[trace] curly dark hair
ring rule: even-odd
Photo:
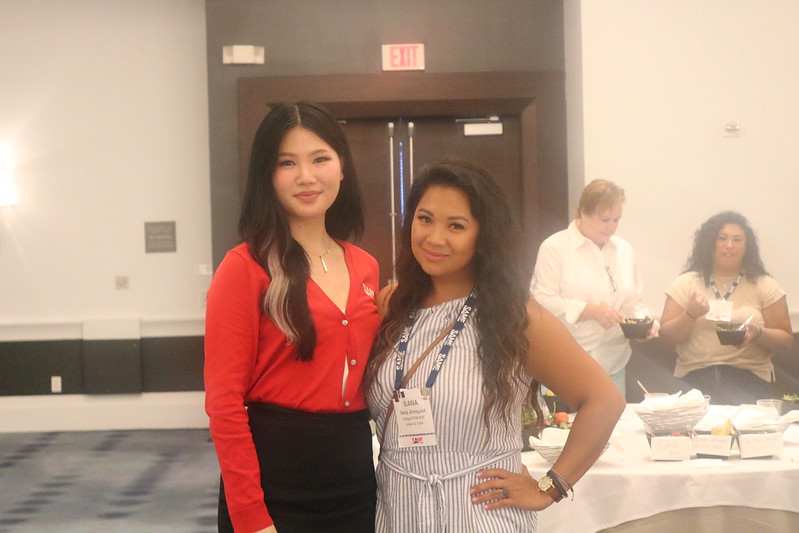
[[[758,242],[756,236],[747,219],[739,213],[732,211],[724,211],[713,216],[703,223],[695,233],[692,251],[686,263],[685,272],[696,272],[701,274],[707,286],[709,285],[713,269],[713,261],[717,238],[722,228],[728,224],[733,224],[742,228],[745,234],[746,242],[746,251],[742,261],[745,277],[751,280],[768,274],[760,257]]]
[[[458,159],[446,159],[440,163],[425,167],[414,180],[406,207],[396,268],[398,282],[389,302],[388,310],[374,344],[365,379],[366,391],[401,334],[410,313],[420,307],[432,286],[431,279],[414,257],[411,246],[411,231],[418,204],[429,187],[436,185],[454,188],[464,193],[468,199],[471,211],[480,228],[473,260],[477,299],[474,315],[479,336],[478,356],[484,378],[483,392],[485,400],[483,418],[487,428],[491,411],[496,410],[508,422],[512,420],[511,406],[513,397],[520,387],[530,387],[529,398],[535,398],[541,388],[537,382],[524,381],[523,365],[529,349],[525,331],[528,325],[527,309],[531,272],[521,247],[520,230],[512,215],[505,194],[485,169],[469,162]]]

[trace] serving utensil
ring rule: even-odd
[[[747,324],[751,321],[754,316],[754,313],[753,313],[736,329],[741,330],[742,330],[746,328]]]

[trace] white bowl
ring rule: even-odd
[[[531,440],[530,444],[531,448],[535,450],[544,460],[551,464],[555,462],[558,458],[563,449],[563,445],[540,445],[536,446]],[[606,443],[600,455],[601,456],[609,448],[609,443]]]
[[[680,431],[690,432],[697,423],[699,423],[708,411],[710,398],[709,396],[705,396],[701,404],[684,407],[678,407],[670,409],[665,409],[652,412],[641,410],[636,406],[635,411],[646,427],[647,432],[654,434],[670,433]]]
[[[564,446],[556,445],[550,446],[535,446],[533,449],[545,460],[551,464],[555,462],[559,456]]]

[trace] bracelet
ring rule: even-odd
[[[688,310],[685,310],[685,314],[690,318],[693,320],[696,320],[700,317],[695,317],[688,312]]]
[[[574,498],[574,490],[572,485],[553,469],[550,469],[546,474],[553,480],[553,484],[558,491],[564,498],[568,496],[568,492],[571,491],[572,495],[571,498],[572,502]]]

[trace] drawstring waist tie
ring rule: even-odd
[[[499,456],[494,457],[482,462],[444,475],[432,474],[425,476],[406,470],[383,455],[380,460],[390,469],[399,474],[423,482],[422,489],[419,494],[417,502],[419,515],[419,533],[437,533],[446,531],[447,523],[445,509],[444,487],[443,482],[473,473],[500,461],[514,456],[520,452],[517,450],[513,450]]]

